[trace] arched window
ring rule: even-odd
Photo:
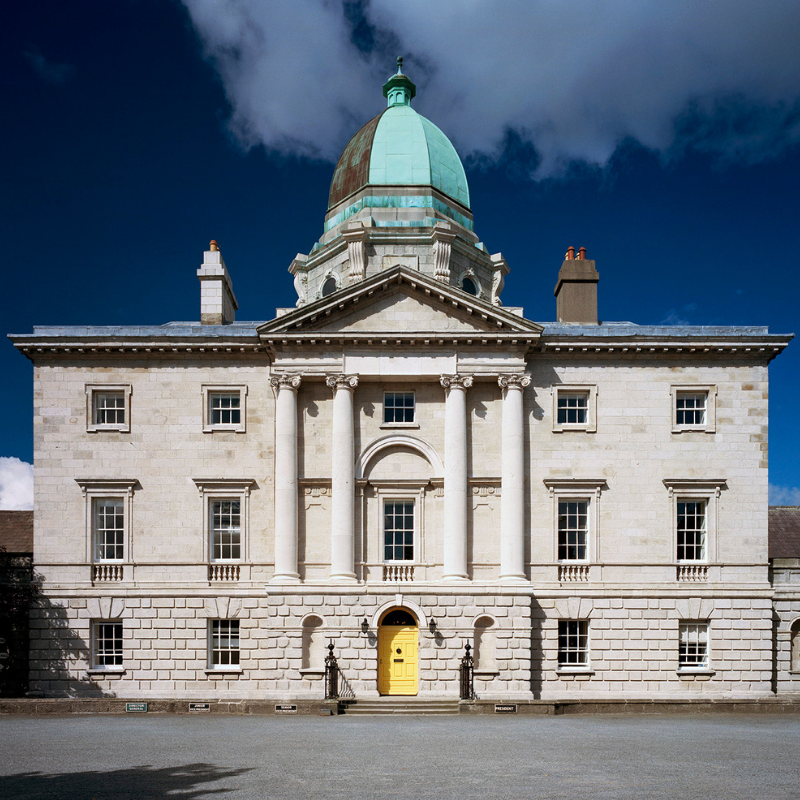
[[[315,615],[310,615],[302,623],[302,668],[324,670],[325,646],[323,631],[323,620]]]
[[[462,290],[474,296],[478,296],[478,290],[476,285],[474,281],[469,277],[465,277],[462,282],[461,286]]]
[[[482,616],[475,621],[474,630],[474,666],[476,671],[496,671],[496,665],[496,624],[492,617]]]
[[[790,669],[793,671],[800,671],[800,618],[793,623],[791,630],[791,665]]]
[[[337,290],[337,283],[335,277],[331,275],[325,280],[323,284],[321,293],[322,297],[329,296]]]

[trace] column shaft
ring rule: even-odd
[[[272,383],[277,389],[276,414],[275,466],[275,569],[273,582],[293,582],[299,580],[298,565],[298,486],[297,433],[297,389],[300,383],[299,377],[289,378],[273,378]]]
[[[354,438],[353,391],[359,380],[355,377],[337,376],[328,378],[328,384],[334,390],[333,409],[332,455],[332,517],[331,540],[331,578],[336,580],[351,581],[356,579],[354,568],[354,511],[355,507],[354,484]]]
[[[501,580],[525,580],[525,502],[524,491],[525,473],[524,450],[524,388],[531,382],[527,376],[500,377],[500,384],[504,391],[502,411],[501,514]]]
[[[443,579],[448,580],[467,580],[467,447],[466,414],[466,389],[472,385],[472,378],[454,378],[442,377],[442,384],[446,390],[445,413],[444,506],[444,550]]]

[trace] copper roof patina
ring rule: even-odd
[[[332,180],[329,198],[329,209],[333,207],[352,194],[368,184],[371,151],[376,128],[384,111],[364,125],[349,142],[337,163]]]

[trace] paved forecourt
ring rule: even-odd
[[[172,796],[250,798],[520,798],[672,798],[677,797],[782,799],[797,796],[797,754],[800,750],[800,717],[783,715],[693,714],[634,716],[493,718],[481,717],[394,717],[350,718],[216,716],[128,716],[0,717],[0,798],[30,798],[154,798]]]

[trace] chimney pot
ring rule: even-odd
[[[217,242],[215,241],[217,240],[211,240],[210,245],[209,247],[210,251],[219,251],[219,247]]]
[[[586,260],[586,249],[585,247],[581,247],[578,252],[579,252],[578,258],[581,260]]]
[[[575,250],[574,246],[569,246],[565,258],[567,260],[574,260],[575,256]]]

